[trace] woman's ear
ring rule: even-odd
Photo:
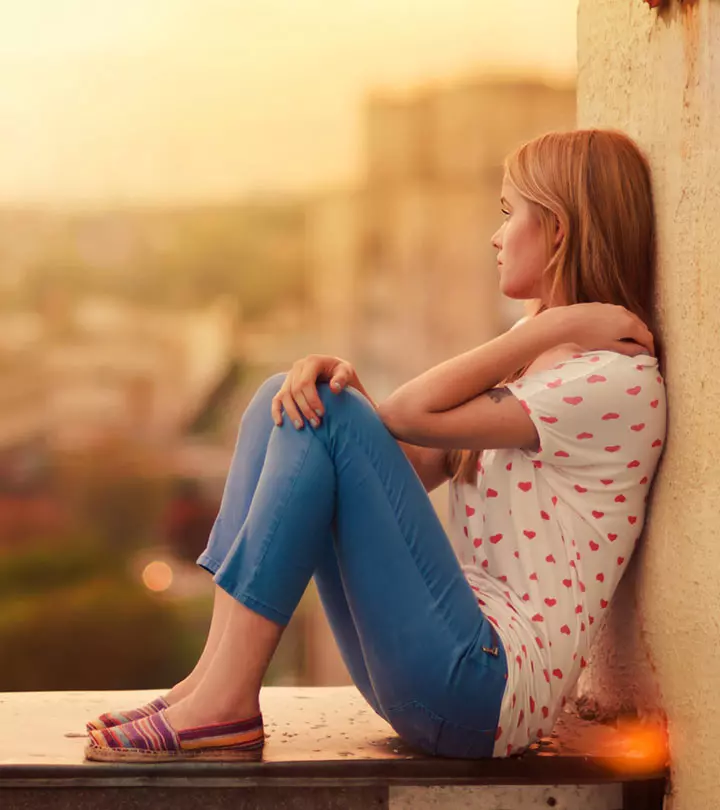
[[[559,247],[565,236],[565,232],[562,224],[557,216],[555,216],[555,234],[553,238],[553,245],[555,248]]]

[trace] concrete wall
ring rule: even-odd
[[[617,126],[636,138],[649,154],[654,169],[660,243],[660,283],[658,304],[667,351],[665,373],[669,396],[669,436],[659,475],[654,487],[646,531],[595,653],[592,665],[579,686],[580,694],[592,697],[608,715],[636,706],[641,714],[664,709],[668,717],[673,763],[672,794],[665,805],[675,810],[719,807],[720,737],[720,590],[717,579],[720,568],[720,471],[718,467],[720,381],[718,353],[720,328],[720,248],[717,241],[720,221],[720,3],[710,0],[669,0],[657,11],[639,0],[580,0],[578,22],[578,126]]]

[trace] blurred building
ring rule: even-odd
[[[0,541],[13,542],[34,531],[49,534],[62,523],[49,478],[52,457],[80,454],[113,441],[152,452],[164,474],[203,477],[203,455],[186,451],[187,429],[225,375],[236,356],[236,312],[230,301],[222,300],[196,311],[158,311],[108,299],[86,299],[71,303],[54,300],[41,312],[4,314],[0,318]],[[229,450],[214,467],[226,470]]]
[[[575,84],[554,86],[531,80],[480,78],[445,87],[424,89],[404,97],[371,96],[365,108],[365,176],[361,187],[318,195],[309,207],[308,250],[315,306],[325,350],[349,355],[363,373],[368,385],[381,399],[406,380],[431,366],[496,336],[522,314],[522,306],[499,295],[495,255],[489,239],[501,222],[499,199],[504,155],[519,144],[549,130],[573,128],[575,120]]]

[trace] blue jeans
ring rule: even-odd
[[[285,412],[280,428],[273,423],[270,406],[286,375],[269,377],[259,388],[243,416],[221,506],[207,546],[196,562],[213,574],[215,583],[249,609],[283,626],[287,624],[312,576],[344,661],[354,682],[371,707],[409,744],[431,755],[476,758],[492,756],[502,697],[507,683],[507,656],[493,625],[483,615],[418,475],[367,399],[353,388],[334,395],[325,382],[317,385],[325,413],[318,428],[296,429]]]

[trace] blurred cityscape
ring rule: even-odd
[[[496,336],[522,314],[521,304],[500,297],[491,236],[500,222],[499,198],[504,155],[521,142],[549,130],[575,126],[575,85],[571,82],[546,83],[534,77],[470,75],[446,85],[367,96],[362,111],[363,173],[358,184],[310,193],[249,197],[232,204],[110,207],[84,212],[5,207],[0,213],[0,683],[0,690],[159,688],[184,677],[202,648],[210,617],[213,582],[193,561],[204,547],[217,510],[241,414],[261,381],[312,351],[348,358],[376,400],[432,365]],[[349,682],[311,584],[267,674],[272,683],[325,684]],[[447,489],[443,486],[431,496],[443,521]]]

